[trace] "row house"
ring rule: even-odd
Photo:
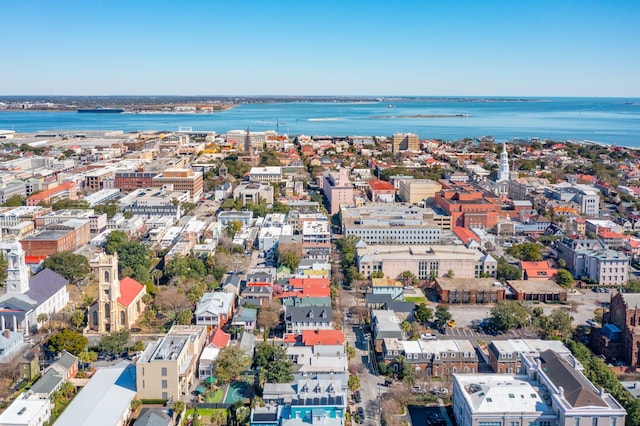
[[[432,377],[448,376],[458,373],[468,373],[475,374],[478,370],[478,359],[474,348],[471,342],[467,340],[451,340],[411,341],[392,338],[383,338],[382,352],[385,363],[393,364],[398,368],[396,361],[399,356],[403,356],[405,361],[413,365],[416,371],[424,371],[427,376]]]

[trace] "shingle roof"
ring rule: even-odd
[[[29,285],[30,289],[25,294],[36,301],[37,305],[39,305],[47,300],[61,289],[67,285],[68,281],[63,277],[49,268],[47,268],[30,279]]]
[[[153,408],[147,408],[142,410],[140,415],[134,424],[134,426],[170,426],[172,423],[172,417],[164,411],[167,409]]]
[[[312,306],[304,307],[288,306],[286,309],[286,320],[292,322],[311,322],[325,322],[327,323],[332,321],[332,310],[330,306]]]
[[[564,391],[564,395],[567,401],[574,407],[583,407],[592,406],[609,407],[606,403],[591,387],[587,380],[563,358],[550,349],[541,354],[542,366],[543,370],[556,387],[562,387]]]
[[[54,392],[58,385],[66,379],[61,375],[54,369],[48,369],[34,384],[31,389],[31,392],[35,394],[44,394],[49,395]]]

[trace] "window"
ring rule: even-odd
[[[592,420],[592,426],[598,426],[598,417],[593,417]]]
[[[502,426],[502,422],[498,421],[490,421],[488,422],[480,422],[479,421],[478,426]]]
[[[162,388],[163,389],[167,389],[168,385],[168,384],[167,380],[162,380],[161,384]]]
[[[574,417],[574,426],[580,426],[580,417]]]
[[[167,369],[166,367],[162,367],[161,371],[161,375],[164,377],[168,376],[167,375]]]

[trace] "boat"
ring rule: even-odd
[[[389,104],[388,103],[387,108],[395,108],[395,106],[391,104]]]
[[[103,107],[99,106],[95,108],[82,108],[77,110],[77,112],[82,113],[123,113],[125,109],[115,108],[105,108]]]

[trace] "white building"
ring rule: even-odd
[[[325,244],[330,242],[330,236],[329,223],[325,220],[321,221],[307,221],[303,222],[303,227],[302,231],[303,239],[303,244]]]
[[[12,403],[0,416],[0,426],[42,426],[47,423],[51,415],[52,404],[49,398],[42,399],[36,395],[31,395],[27,393],[22,393]]]
[[[282,181],[282,167],[278,166],[272,166],[266,167],[262,166],[260,167],[252,167],[249,174],[250,180],[256,182],[278,183]]]

